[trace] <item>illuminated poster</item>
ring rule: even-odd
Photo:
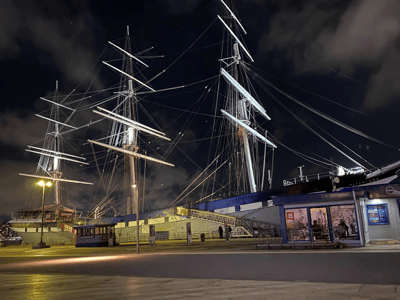
[[[373,205],[368,205],[366,206],[368,219],[368,225],[385,225],[389,224],[387,206],[386,202],[381,204]]]

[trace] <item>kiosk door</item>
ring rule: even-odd
[[[325,241],[330,240],[329,228],[327,214],[327,208],[325,207],[320,207],[316,208],[310,208],[311,227],[312,229],[313,237],[314,241],[318,241],[325,240]]]

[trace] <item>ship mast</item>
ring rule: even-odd
[[[233,126],[231,130],[234,134],[234,151],[232,157],[234,161],[233,165],[236,169],[235,175],[236,194],[240,194],[244,184],[248,183],[250,192],[253,193],[260,190],[256,183],[255,172],[253,165],[254,163],[254,152],[251,148],[249,137],[253,137],[253,140],[258,140],[273,148],[277,147],[265,137],[255,130],[251,121],[254,120],[254,112],[258,113],[268,120],[270,119],[265,110],[251,95],[247,90],[244,85],[245,78],[241,78],[242,68],[242,58],[240,52],[243,52],[248,59],[252,62],[254,61],[251,55],[239,38],[240,31],[246,34],[245,29],[233,12],[225,2],[221,0],[228,14],[227,20],[228,24],[219,16],[217,16],[228,32],[229,39],[233,45],[231,46],[232,54],[220,60],[225,64],[221,69],[221,75],[224,77],[228,84],[227,98],[228,102],[226,106],[226,110],[221,110],[222,114],[228,119]],[[247,178],[243,183],[241,178],[245,175],[240,170],[244,160]]]
[[[111,111],[101,107],[97,107],[98,110],[93,110],[93,112],[114,121],[112,126],[112,130],[108,144],[92,140],[88,140],[89,142],[124,154],[124,160],[125,164],[124,173],[130,176],[124,176],[124,178],[129,177],[129,186],[124,190],[130,195],[127,199],[127,214],[136,213],[136,250],[139,254],[139,186],[138,182],[139,178],[138,160],[142,159],[171,166],[173,165],[164,161],[155,158],[149,157],[145,154],[140,154],[139,149],[138,138],[139,132],[145,132],[150,135],[170,141],[164,133],[138,122],[138,115],[137,106],[138,100],[136,92],[143,87],[153,92],[156,91],[145,83],[134,77],[133,62],[137,63],[148,68],[146,64],[131,54],[131,46],[129,34],[129,27],[127,27],[127,32],[124,50],[111,42],[108,43],[123,54],[123,65],[121,70],[104,61],[103,64],[116,71],[120,74],[120,88],[117,94],[119,95],[116,107]],[[138,84],[135,88],[133,82]],[[126,89],[126,83],[128,83],[128,87]]]
[[[257,192],[257,187],[255,182],[252,157],[251,155],[247,132],[239,127],[238,131],[238,135],[241,137],[243,146],[247,172],[249,184],[251,193]],[[236,118],[248,125],[250,124],[249,116],[246,111],[246,104],[245,99],[240,99],[239,92],[235,90],[235,96],[234,98],[237,104],[236,105],[238,109],[236,111],[237,113]],[[238,47],[238,42],[233,45],[234,54],[234,58],[236,66],[234,73],[234,79],[239,82],[239,74],[238,69],[240,62],[241,58]]]
[[[139,202],[138,183],[137,185],[138,178],[137,157],[125,153],[124,161],[128,163],[124,171],[128,176],[128,186],[124,189],[129,192],[130,196],[126,197],[127,205],[127,214],[131,214],[137,211],[136,207]],[[128,88],[123,95],[127,98],[124,103],[123,116],[133,121],[137,121],[136,116],[137,109],[136,105],[137,101],[133,88],[133,83],[132,79],[128,79]],[[138,133],[135,128],[124,124],[126,135],[124,142],[123,149],[133,152],[137,152],[137,137]],[[125,55],[125,72],[133,76],[133,67],[132,56]],[[129,27],[128,25],[125,46],[125,51],[131,54],[131,45],[129,31]]]
[[[140,132],[144,132],[153,136],[169,141],[171,140],[166,137],[164,133],[138,122],[138,111],[137,106],[138,100],[136,92],[140,89],[145,88],[152,92],[156,91],[145,83],[134,77],[134,63],[144,67],[148,67],[145,63],[140,60],[131,53],[131,44],[128,26],[124,49],[111,42],[108,43],[123,54],[123,60],[122,69],[119,69],[108,63],[103,61],[103,64],[116,71],[120,74],[120,88],[118,94],[118,99],[116,107],[111,111],[101,107],[97,107],[93,112],[114,121],[112,126],[112,130],[108,144],[103,143],[89,139],[89,142],[124,154],[124,181],[126,196],[126,214],[131,214],[136,213],[138,222],[139,204],[139,172],[138,161],[142,159],[171,166],[173,165],[162,160],[150,157],[145,154],[140,154],[139,151],[138,137]]]
[[[54,157],[53,160],[53,171],[51,172],[51,176],[56,179],[61,178],[62,174],[61,170],[60,169],[60,161],[58,157]],[[54,147],[54,151],[58,153],[60,153],[60,138],[59,123],[55,123],[55,130],[54,134],[55,136]],[[60,204],[60,200],[61,196],[60,191],[60,181],[55,181],[55,203],[56,205]],[[56,81],[55,93],[53,99],[53,101],[57,104],[58,104],[58,81]],[[55,120],[58,121],[59,119],[60,112],[59,110],[59,106],[55,104]]]
[[[130,193],[130,197],[127,197],[127,214],[131,214],[137,210],[137,206],[139,202],[138,183],[137,185],[138,177],[137,158],[131,155],[125,154],[126,159],[129,161],[129,168],[130,188],[129,189]],[[123,148],[128,150],[132,152],[137,152],[137,130],[132,127],[125,125],[127,133],[126,146],[125,144]],[[127,108],[128,115],[131,114],[131,120],[135,120],[133,118],[134,107],[136,100],[133,91],[133,85],[132,80],[128,80],[128,100],[126,104]],[[131,64],[131,58],[130,61]]]
[[[84,157],[70,154],[64,152],[61,146],[62,140],[62,135],[66,132],[65,128],[76,130],[77,128],[69,124],[68,124],[71,118],[74,114],[76,110],[63,103],[72,93],[60,101],[58,82],[56,80],[55,92],[52,100],[46,98],[40,97],[41,100],[51,103],[50,116],[46,117],[38,114],[36,116],[47,121],[48,122],[47,131],[44,139],[43,148],[30,145],[28,145],[26,151],[40,155],[36,174],[32,174],[18,173],[22,176],[51,180],[55,183],[54,196],[54,202],[57,206],[62,204],[61,197],[61,182],[91,185],[93,183],[63,178],[61,166],[63,161],[76,163],[82,165],[88,165]],[[61,114],[66,115],[67,110],[70,114],[63,123],[60,117]]]

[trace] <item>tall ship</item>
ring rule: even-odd
[[[117,223],[117,239],[122,242],[135,240],[137,235],[147,237],[149,224],[156,224],[157,232],[165,238],[181,238],[185,236],[184,222],[198,222],[192,227],[211,236],[217,233],[218,227],[227,222],[235,227],[234,236],[251,236],[255,224],[271,227],[278,226],[277,213],[269,216],[257,214],[273,196],[330,192],[353,186],[388,183],[399,178],[400,161],[378,168],[353,151],[345,151],[340,143],[333,143],[306,123],[280,99],[285,98],[331,123],[358,135],[378,143],[384,143],[321,112],[297,99],[260,76],[254,66],[254,59],[246,46],[244,37],[247,33],[230,0],[229,5],[221,0],[221,15],[216,16],[213,30],[222,33],[219,50],[214,62],[219,73],[197,83],[162,90],[168,92],[201,85],[202,92],[189,108],[182,109],[185,122],[178,124],[182,130],[175,136],[164,156],[171,155],[171,159],[177,166],[167,171],[171,178],[176,177],[176,185],[180,185],[178,177],[187,184],[179,190],[160,185],[148,185],[158,181],[145,179],[145,169],[142,165],[139,177],[144,179],[137,187],[140,211],[139,217],[129,210],[131,200],[128,180],[128,193],[125,192],[126,214],[107,212],[107,208],[118,196],[106,197],[92,209],[93,222]],[[329,159],[311,157],[288,147],[272,134],[270,113],[262,104],[267,102],[257,95],[264,90],[264,97],[274,101],[314,134],[348,160],[355,167],[345,168]],[[322,165],[327,171],[310,175],[303,173],[303,166],[299,166],[299,176],[285,179],[279,187],[273,185],[274,176],[275,152],[278,148],[298,155],[301,160]],[[149,82],[142,78],[142,83],[137,83],[138,90],[133,98],[139,104],[147,100],[142,95],[153,95],[161,92],[144,85]],[[176,173],[188,169],[191,161],[197,170],[185,178]],[[197,39],[181,54],[177,60],[194,48],[205,49],[205,45],[196,45]],[[196,139],[192,141],[186,136],[191,135],[189,122],[196,126]],[[140,70],[120,72],[122,78],[130,80],[127,74],[142,74]],[[184,143],[192,143],[187,155],[180,148]],[[129,47],[118,50],[129,57]],[[174,152],[182,153],[182,159],[173,158]],[[136,66],[146,67],[136,56]],[[155,209],[160,202],[165,202],[164,208]],[[109,136],[122,136],[112,131]],[[122,150],[102,145],[115,150],[116,154]],[[163,73],[155,73],[155,79]],[[124,106],[117,103],[118,110]],[[147,144],[141,143],[140,149]],[[156,198],[151,197],[158,191]],[[126,114],[122,111],[117,116]]]
[[[260,75],[254,64],[255,60],[245,42],[246,31],[232,2],[220,1],[221,13],[210,26],[175,59],[164,64],[155,62],[153,66],[145,59],[153,60],[164,58],[153,47],[140,51],[133,48],[128,26],[123,45],[120,40],[109,42],[109,49],[112,57],[102,62],[102,72],[112,84],[105,92],[76,109],[93,115],[84,144],[89,150],[92,175],[96,174],[91,206],[83,220],[78,211],[63,204],[61,184],[89,185],[86,181],[63,178],[60,161],[84,164],[82,156],[64,153],[59,143],[64,131],[71,132],[70,117],[60,121],[60,110],[72,110],[63,101],[46,99],[52,106],[52,115],[46,119],[49,125],[43,148],[28,148],[41,156],[35,178],[53,181],[54,203],[34,210],[19,211],[10,222],[23,239],[28,241],[27,236],[39,235],[39,217],[45,214],[45,237],[68,235],[70,243],[73,238],[72,225],[80,222],[116,224],[117,242],[127,242],[148,237],[148,225],[156,224],[158,234],[164,238],[181,238],[185,236],[184,222],[191,222],[212,236],[225,222],[234,225],[236,236],[252,236],[252,219],[257,218],[252,212],[258,212],[273,196],[329,192],[352,186],[387,183],[398,180],[400,161],[378,168],[331,136],[324,135],[302,119],[283,99],[323,119],[364,138],[386,145],[382,142],[325,114],[293,96]],[[340,155],[351,162],[352,168],[345,168],[332,160],[305,154],[291,148],[274,135],[273,106],[264,106],[267,101],[276,104]],[[177,63],[184,70],[186,56],[193,52],[203,59],[214,59],[217,71],[211,76],[181,85],[170,86],[172,79],[164,74]],[[299,176],[286,179],[276,185],[275,152],[281,149],[300,157],[301,161],[322,166],[326,171],[311,175],[304,174],[303,165],[299,166]],[[220,47],[215,56],[197,54],[209,46],[195,44],[212,26],[223,37],[216,45]],[[265,226],[275,226],[276,222],[258,219],[258,225],[264,221]],[[145,108],[146,104],[159,106],[151,112]],[[50,243],[68,243],[54,237]],[[22,221],[31,218],[32,222]]]

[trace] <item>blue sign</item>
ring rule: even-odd
[[[386,202],[381,204],[371,205],[366,205],[368,221],[368,225],[385,225],[389,224],[388,213],[387,206]]]

